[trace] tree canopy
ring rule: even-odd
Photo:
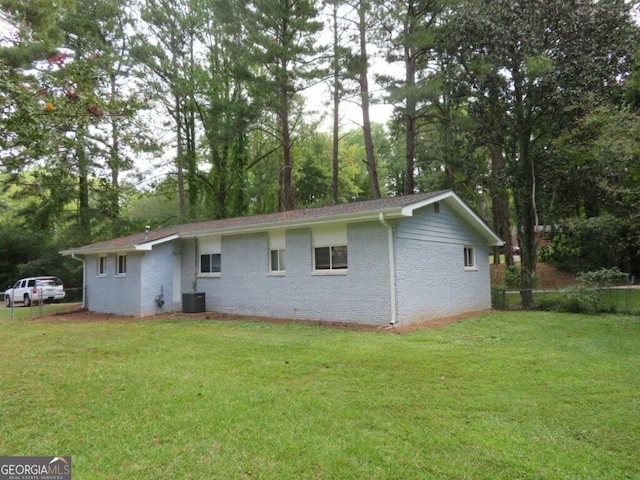
[[[512,263],[511,229],[516,228],[521,255],[523,293],[533,287],[539,250],[534,233],[539,225],[563,226],[565,233],[591,218],[612,218],[624,225],[637,209],[640,89],[639,31],[634,12],[638,3],[621,0],[447,0],[367,1],[259,0],[104,0],[0,0],[0,20],[8,27],[0,42],[0,224],[44,235],[50,245],[87,243],[167,223],[229,217],[453,187],[506,241],[506,262]],[[368,109],[377,102],[392,104],[395,112],[385,125],[372,123]],[[355,128],[342,125],[341,107],[355,104],[362,110],[362,124]],[[314,95],[326,84],[326,112],[314,112],[311,105],[323,105]],[[622,250],[627,259],[638,256],[633,235]],[[633,268],[633,261],[616,258],[616,266]]]

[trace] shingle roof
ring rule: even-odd
[[[309,208],[276,213],[258,215],[178,225],[165,227],[67,250],[62,254],[80,254],[99,251],[126,249],[131,249],[144,245],[150,245],[176,237],[190,237],[207,232],[214,234],[218,231],[227,232],[236,230],[241,231],[260,228],[268,229],[270,227],[304,224],[331,220],[332,218],[364,216],[392,210],[397,210],[447,194],[456,195],[448,189],[439,191],[342,204],[333,206]]]

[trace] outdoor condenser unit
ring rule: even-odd
[[[205,312],[206,304],[206,297],[204,292],[198,292],[194,293],[182,293],[182,313],[192,313]]]

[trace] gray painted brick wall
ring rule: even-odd
[[[430,206],[415,213],[414,217],[400,220],[398,224],[398,235],[396,239],[396,276],[398,315],[399,323],[408,323],[491,308],[488,248],[479,235],[465,227],[465,222],[454,212],[445,205],[441,205],[439,214],[435,214]],[[467,272],[464,267],[464,246],[473,246],[475,250],[476,268]],[[415,225],[437,225],[437,237],[433,235],[433,229],[426,228],[422,236],[417,233]]]
[[[382,324],[389,323],[391,312],[388,273],[387,237],[386,229],[376,222],[349,225],[347,231],[348,255],[348,275],[313,275],[312,238],[310,229],[295,229],[286,231],[286,273],[282,276],[268,275],[268,235],[264,233],[223,237],[221,245],[221,276],[217,278],[197,278],[198,290],[206,293],[207,310],[247,315]],[[190,288],[194,278],[195,244],[187,240],[183,245],[183,286]]]
[[[314,275],[312,232],[310,227],[286,230],[286,272],[283,276],[269,274],[269,245],[267,233],[224,236],[221,242],[221,274],[219,278],[197,276],[196,242],[186,239],[157,245],[149,252],[127,254],[127,276],[115,277],[116,254],[110,254],[107,259],[107,276],[97,277],[97,256],[86,257],[87,306],[91,311],[128,315],[148,315],[163,311],[180,311],[181,303],[172,301],[175,296],[195,291],[206,293],[206,310],[234,314],[364,323],[381,325],[388,324],[391,319],[387,229],[377,221],[351,224],[347,225],[348,275]],[[437,215],[431,205],[415,212],[413,217],[390,222],[394,226],[396,301],[397,321],[401,324],[490,308],[490,282],[488,248],[480,235],[468,229],[465,221],[443,203]],[[465,272],[463,250],[465,245],[474,246],[476,253],[476,270]],[[173,258],[180,257],[180,286],[173,283]],[[166,303],[162,309],[157,308],[154,298],[162,292]]]
[[[171,303],[173,284],[172,270],[173,254],[177,242],[170,242],[170,243],[158,245],[153,248],[152,255],[147,254],[140,270],[140,281],[141,285],[140,294],[140,315],[148,315],[173,310]],[[162,293],[166,304],[161,308],[157,306],[156,297]]]
[[[119,315],[142,315],[140,301],[141,283],[140,278],[142,253],[127,253],[127,275],[120,277],[115,275],[117,255],[109,254],[106,261],[106,276],[97,277],[97,256],[88,256],[85,263],[86,273],[86,307],[92,311],[102,313],[111,313]]]

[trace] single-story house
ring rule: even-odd
[[[82,261],[84,265],[84,307],[95,312],[140,316],[175,311],[212,311],[231,314],[371,324],[404,324],[490,308],[489,248],[504,243],[480,217],[451,190],[441,191],[315,208],[165,227],[61,252]]]

